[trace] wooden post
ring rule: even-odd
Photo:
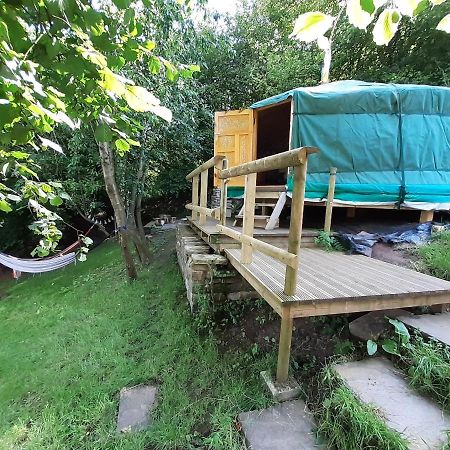
[[[293,325],[293,319],[290,315],[290,311],[289,307],[284,307],[282,310],[281,319],[281,323],[278,355],[277,372],[276,381],[279,383],[284,383],[288,380],[289,366],[290,354],[292,337]]]
[[[192,178],[192,205],[195,206],[199,206],[199,198],[198,194],[199,188],[199,176],[197,175]],[[198,220],[198,214],[196,211],[192,211],[192,220],[194,221]]]
[[[298,255],[300,250],[303,218],[304,207],[305,187],[307,168],[307,159],[305,159],[304,164],[294,167],[294,180],[291,207],[291,213],[289,233],[288,244],[288,252]],[[297,268],[287,267],[286,270],[284,293],[290,296],[295,295],[297,278],[298,266]]]
[[[326,233],[330,233],[331,229],[332,211],[333,207],[335,187],[336,179],[336,175],[337,169],[334,167],[330,168],[330,172],[328,190],[326,208],[324,230]]]
[[[422,210],[420,216],[420,223],[424,223],[428,222],[433,221],[434,215],[434,210]]]
[[[227,203],[227,189],[228,179],[221,179],[220,182],[221,195],[220,204],[220,224],[224,226],[226,225]],[[222,170],[224,170],[228,168],[228,161],[229,160],[225,159],[222,162]]]
[[[257,173],[253,173],[246,175],[245,180],[244,208],[243,225],[243,235],[253,237],[255,205]],[[248,264],[252,262],[252,246],[247,244],[242,244],[241,249],[241,264]]]
[[[201,174],[200,201],[200,206],[204,208],[208,207],[207,206],[207,200],[208,178],[208,169],[207,169],[203,171],[202,170]],[[200,216],[199,223],[201,225],[205,225],[206,223],[206,215],[201,213],[200,212]]]

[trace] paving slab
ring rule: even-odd
[[[240,413],[239,417],[249,450],[306,450],[322,448],[316,441],[314,430],[315,426],[311,414],[307,409],[303,400],[295,400],[284,402],[263,410]]]
[[[385,317],[394,318],[401,316],[405,317],[410,314],[409,312],[401,309],[392,309],[390,310],[375,311],[365,314],[349,323],[349,330],[352,335],[363,341],[372,340],[376,340],[383,334],[392,329],[392,326]]]
[[[356,395],[363,403],[370,404],[376,409],[389,427],[403,434],[410,443],[409,450],[441,449],[448,441],[446,430],[450,430],[450,416],[443,413],[440,407],[430,399],[420,395],[410,388],[404,375],[391,364],[386,358],[381,357],[335,365],[336,372],[342,377],[344,382]]]
[[[150,412],[156,404],[157,388],[152,386],[139,385],[131,388],[123,388],[120,392],[120,399],[118,416],[117,421],[117,431],[123,433],[133,431],[139,431],[148,428],[151,423]]]
[[[400,316],[399,319],[408,325],[418,330],[428,336],[436,339],[450,346],[450,313],[442,313],[440,314],[427,314],[407,316]]]

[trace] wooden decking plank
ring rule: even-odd
[[[348,301],[361,299],[389,299],[395,297],[408,297],[450,294],[450,282],[381,261],[358,255],[346,255],[338,253],[330,253],[317,249],[302,249],[300,253],[300,268],[296,296],[287,296],[283,293],[285,266],[277,261],[255,250],[253,263],[245,265],[245,270],[250,273],[268,288],[278,299],[280,303],[294,302],[299,303]],[[227,249],[226,252],[237,264],[240,258],[240,249]]]

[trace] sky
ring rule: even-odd
[[[227,13],[234,14],[237,4],[237,0],[209,0],[207,5],[209,9],[219,11],[217,12],[223,13]]]

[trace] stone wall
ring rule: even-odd
[[[237,271],[232,267],[225,256],[212,253],[211,249],[192,229],[189,225],[181,223],[177,227],[177,244],[176,248],[178,261],[186,287],[187,297],[192,313],[196,312],[198,298],[206,296],[214,303],[237,300],[245,298],[258,298],[259,296]]]

